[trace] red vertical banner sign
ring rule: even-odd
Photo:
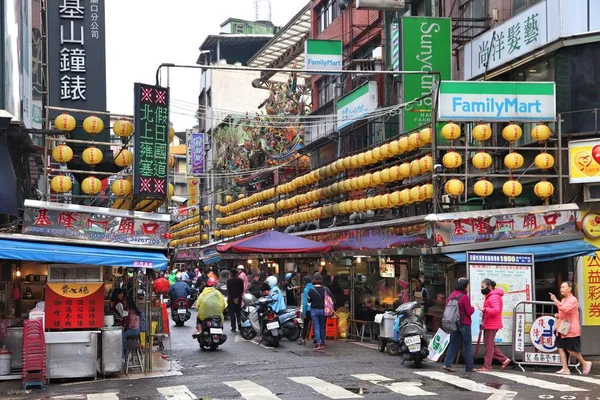
[[[48,283],[46,286],[45,303],[46,301],[45,312],[46,329],[80,329],[101,328],[104,324],[104,283]]]

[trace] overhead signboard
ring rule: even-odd
[[[451,58],[452,44],[451,39],[452,35],[451,18],[404,17],[401,24],[402,52],[402,71],[419,71],[424,73],[441,72],[441,79],[451,79],[451,72],[452,62]],[[432,98],[431,96],[412,104],[403,110],[403,131],[409,131],[431,122]],[[417,74],[403,76],[403,101],[409,102],[428,94],[432,92],[436,75]]]
[[[556,99],[554,82],[495,82],[485,81],[475,82],[453,81],[442,81],[439,93],[439,121],[464,121],[527,122],[556,121]]]
[[[134,195],[144,197],[155,197],[166,198],[168,189],[168,156],[169,134],[169,89],[157,86],[135,83],[135,107],[134,122],[135,126],[134,135],[135,142],[134,171]]]
[[[590,139],[586,140],[570,141],[568,145],[569,151],[569,183],[591,183],[600,182],[600,139]]]
[[[343,48],[342,41],[332,40],[327,40],[307,39],[305,43],[305,70],[324,70],[334,72],[342,70],[343,64],[342,60]]]
[[[205,156],[204,143],[204,132],[194,132],[190,130],[186,132],[187,154],[187,167],[186,171],[188,176],[197,176],[204,173]]]
[[[338,130],[359,120],[371,113],[378,107],[378,98],[377,81],[371,81],[361,86],[338,100],[337,105],[337,128]]]
[[[395,11],[402,11],[405,7],[405,0],[357,0],[356,4],[356,8],[360,10],[364,9],[367,10],[372,10]]]

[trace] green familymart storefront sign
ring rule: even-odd
[[[308,39],[305,43],[305,70],[325,70],[334,72],[342,70],[342,42],[333,40],[322,40]]]
[[[556,121],[555,82],[486,82],[443,81],[440,86],[439,103],[439,119],[443,121],[484,121],[503,122],[530,121],[534,122],[543,121]]]

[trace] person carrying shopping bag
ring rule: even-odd
[[[472,353],[471,317],[474,311],[469,298],[469,279],[464,277],[457,280],[455,289],[448,298],[447,304],[456,299],[459,313],[459,319],[455,331],[450,331],[450,341],[442,369],[451,372],[457,371],[452,367],[455,357],[459,350],[461,342],[463,347],[463,354],[465,361],[465,372],[471,372],[474,367],[474,361]]]
[[[311,308],[311,314],[316,342],[315,350],[323,350],[325,346],[326,318],[333,316],[333,296],[327,287],[323,286],[323,277],[319,274],[315,274],[313,277],[313,285],[315,286],[308,291],[308,302]]]

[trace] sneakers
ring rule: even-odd
[[[318,344],[315,348],[315,350],[320,351],[318,350],[322,350],[326,347],[324,345],[320,344]]]
[[[582,374],[584,375],[588,375],[590,372],[593,365],[591,361],[588,361],[586,365],[583,369]]]

